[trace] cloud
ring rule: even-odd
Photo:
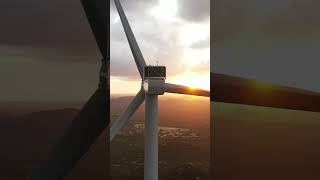
[[[191,45],[191,48],[195,49],[199,49],[210,48],[210,38],[205,38],[207,39],[201,40],[196,42]]]
[[[318,48],[320,44],[319,32],[320,26],[318,22],[320,18],[320,14],[318,10],[320,6],[320,2],[313,0],[300,1],[298,0],[285,0],[281,1],[273,0],[268,1],[256,0],[246,0],[242,1],[228,0],[222,1],[214,1],[213,27],[214,35],[211,47],[211,70],[215,72],[224,73],[267,81],[285,85],[294,86],[319,91],[320,87],[316,79],[319,75],[319,71],[315,67],[319,66],[318,60],[319,58]]]
[[[272,32],[281,35],[286,35],[286,36],[290,35],[291,37],[296,36],[301,36],[305,37],[307,36],[314,35],[318,36],[318,33],[320,29],[320,24],[318,23],[320,19],[320,15],[319,10],[320,6],[320,2],[315,0],[304,0],[306,1],[291,0],[287,5],[288,7],[282,11],[279,11],[273,14],[265,23],[262,28],[266,31]]]
[[[145,59],[147,64],[151,65],[155,65],[157,61],[162,65],[167,66],[167,75],[172,76],[184,72],[188,69],[184,66],[184,49],[188,47],[180,41],[181,28],[182,30],[186,24],[191,24],[198,21],[190,22],[186,21],[185,19],[181,20],[178,14],[171,19],[164,19],[151,15],[151,9],[157,7],[160,1],[140,1],[135,4],[129,4],[133,1],[121,1],[131,27]],[[133,80],[139,80],[140,78],[135,64],[121,23],[118,16],[117,12],[113,7],[111,10],[111,22],[112,22],[110,31],[111,39],[110,43],[111,49],[111,75],[119,78]],[[198,71],[206,68],[199,65],[187,70]],[[209,45],[209,36],[206,41],[205,38],[202,43],[203,48],[207,48]],[[208,27],[208,23],[201,27]],[[202,49],[199,45],[197,48]],[[200,23],[204,23],[202,19]],[[199,61],[203,61],[203,59],[199,59]],[[195,43],[194,48],[197,46]]]
[[[122,6],[126,13],[129,13],[134,12],[135,14],[140,13],[144,14],[142,13],[146,12],[146,9],[150,9],[153,6],[157,4],[159,0],[124,0],[120,0],[120,2]],[[111,11],[116,11],[116,9],[115,4],[113,0],[111,0],[110,3],[110,7]]]
[[[245,0],[241,1],[231,0],[226,0],[222,1],[213,1],[213,17],[211,26],[213,26],[212,30],[212,34],[214,34],[214,42],[227,41],[231,41],[236,38],[243,36],[249,36],[253,34],[257,35],[257,34],[266,36],[269,35],[276,37],[280,37],[287,36],[285,37],[295,38],[309,35],[320,29],[320,26],[318,22],[320,18],[319,7],[320,9],[320,2],[316,0],[307,0],[303,1],[295,0],[284,0],[280,1],[274,0],[265,1],[261,0]]]
[[[34,1],[4,0],[0,2],[0,41],[1,62],[23,61],[28,62],[46,61],[49,62],[72,62],[99,63],[100,59],[100,54],[84,12],[79,0],[70,0],[66,1],[62,0],[48,1],[32,0]],[[197,12],[191,12],[198,17],[192,18],[192,14],[183,17],[180,15],[186,13],[186,8],[190,8],[187,2],[177,1],[179,6],[181,6],[176,15],[175,20],[171,21],[156,18],[150,14],[151,9],[159,4],[159,0],[121,0],[122,4],[145,59],[148,64],[155,65],[158,60],[159,64],[168,66],[168,74],[175,74],[184,71],[184,67],[180,64],[183,60],[183,50],[184,46],[179,42],[179,31],[184,24],[189,23],[186,19],[193,22],[202,21],[200,17],[204,17],[205,13],[208,15],[210,11],[202,12],[204,2],[199,2]],[[130,79],[135,79],[139,78],[131,52],[116,11],[113,1],[110,1],[111,9],[111,25],[110,29],[111,33],[111,71],[112,75]]]
[[[210,0],[179,0],[178,13],[181,18],[190,21],[200,21],[208,19],[210,16]]]
[[[58,61],[62,58],[51,58],[56,52],[60,56],[66,55],[65,61],[79,61],[90,62],[100,56],[99,52],[82,7],[80,1],[76,0],[70,0],[66,1],[62,0],[48,1],[35,0],[31,1],[7,0],[0,1],[0,46],[9,46],[15,49],[20,48],[25,49],[39,49],[38,53],[47,54],[49,58],[42,58],[42,60]],[[27,51],[25,55],[32,53],[32,52]],[[78,57],[79,58],[70,58],[73,56]],[[48,51],[45,53],[42,51]]]

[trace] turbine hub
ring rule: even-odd
[[[165,91],[165,80],[161,78],[155,78],[153,79],[147,79],[143,80],[142,85],[142,87],[146,94],[151,95],[163,95]]]

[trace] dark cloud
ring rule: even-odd
[[[317,67],[319,67],[319,57],[318,48],[320,45],[319,30],[320,10],[320,2],[313,0],[300,1],[298,0],[285,0],[281,1],[273,0],[268,1],[256,0],[246,0],[242,1],[230,0],[214,1],[214,9],[212,29],[214,33],[211,49],[211,71],[257,79],[269,82],[320,91],[320,87],[317,78],[319,74]]]
[[[191,21],[201,21],[205,19],[208,19],[210,15],[210,0],[179,0],[178,3],[178,13],[180,17],[186,20]]]
[[[234,0],[220,0],[216,1],[212,1],[213,13],[211,21],[211,26],[214,28],[211,28],[212,34],[213,34],[214,42],[216,42],[227,39],[231,39],[240,34],[242,32],[254,28],[257,24],[255,17],[257,12],[253,6],[253,1],[251,0],[238,1]]]
[[[50,61],[55,59],[49,57],[51,57],[56,55],[70,57],[63,60],[78,61],[83,61],[87,62],[96,61],[95,59],[100,56],[98,49],[95,42],[85,15],[79,0],[70,0],[66,1],[62,0],[48,1],[34,0],[30,1],[8,0],[4,0],[0,2],[0,46],[8,46],[14,49],[22,48],[25,49],[39,49],[38,53],[47,54]],[[48,60],[44,56],[41,60]],[[79,58],[69,58],[73,56],[78,57]],[[26,52],[27,54],[34,53],[32,52]],[[60,57],[56,60],[59,61]]]
[[[307,0],[303,1],[295,0],[281,0],[283,1],[273,0],[266,1],[260,0],[246,0],[240,1],[234,0],[212,1],[213,13],[211,24],[215,42],[232,40],[233,39],[241,36],[245,36],[250,34],[269,35],[276,37],[290,36],[292,38],[304,36],[308,36],[315,31],[319,31],[320,27],[319,21],[320,17],[319,9],[320,7],[320,1],[314,0]]]
[[[273,14],[265,23],[261,29],[264,31],[276,33],[280,35],[291,36],[291,37],[296,36],[304,37],[309,36],[314,34],[317,35],[320,30],[320,23],[319,25],[320,17],[320,1],[314,0],[307,0],[303,1],[295,0],[290,0],[290,3],[288,3],[288,8],[282,11],[279,11]]]

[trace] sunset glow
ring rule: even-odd
[[[187,73],[180,74],[172,78],[167,80],[168,82],[177,84],[191,87],[192,88],[198,88],[208,90],[210,90],[210,76],[209,72],[207,73],[185,72]]]

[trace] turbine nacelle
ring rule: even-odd
[[[144,68],[142,84],[142,88],[146,94],[151,95],[163,95],[165,92],[165,87],[166,71],[166,67],[164,66],[145,66]]]
[[[162,78],[166,79],[166,67],[164,66],[152,66],[148,65],[150,66],[145,66],[144,69],[143,75],[143,79],[152,78]]]

